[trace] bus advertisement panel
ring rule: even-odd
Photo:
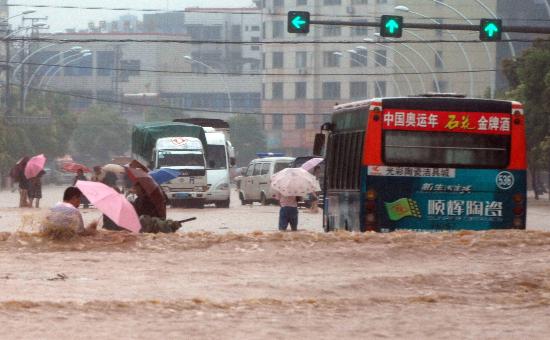
[[[411,97],[407,98],[384,98],[351,105],[341,105],[335,110],[328,137],[327,152],[327,184],[324,229],[373,230],[377,231],[402,229],[431,230],[525,228],[526,190],[526,168],[524,120],[521,104],[508,101],[456,98]]]

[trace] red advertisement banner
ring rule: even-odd
[[[391,130],[430,131],[491,134],[510,134],[511,130],[511,114],[503,113],[467,112],[432,111],[416,110],[384,109],[383,114],[383,129]]]

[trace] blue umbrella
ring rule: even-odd
[[[180,176],[180,171],[172,169],[166,168],[161,168],[149,172],[148,174],[160,185],[161,184],[169,181],[176,178]]]

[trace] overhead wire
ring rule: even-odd
[[[119,7],[93,6],[58,5],[30,4],[26,4],[10,3],[3,6],[12,7],[37,8],[58,9],[68,9],[91,10],[133,12],[164,13],[182,13],[205,14],[213,14],[248,15],[281,16],[286,17],[288,13],[267,13],[256,7],[235,7],[235,9],[247,9],[250,11],[234,11],[230,8],[223,10],[210,9],[207,7],[190,7],[181,10],[175,9],[147,8]],[[342,15],[310,13],[311,17],[351,18],[380,18],[372,15],[352,14]],[[550,21],[550,19],[530,18],[503,18],[503,20],[530,21],[534,22],[539,21],[543,22]],[[413,20],[429,20],[433,19],[454,20],[461,21],[462,19],[456,17],[438,16],[437,17],[417,18]],[[483,18],[469,18],[472,20],[479,20]],[[357,6],[359,11],[360,6]],[[256,10],[256,12],[251,11]]]
[[[182,44],[207,44],[250,45],[266,45],[275,44],[280,45],[313,44],[364,44],[373,44],[382,42],[385,44],[401,44],[405,43],[412,44],[441,43],[470,43],[474,44],[489,43],[484,41],[467,39],[455,40],[438,39],[422,40],[398,39],[400,40],[387,40],[381,39],[380,41],[368,42],[361,40],[326,40],[322,41],[316,40],[266,40],[253,42],[249,41],[202,40],[184,39],[132,39],[128,38],[122,39],[110,39],[92,38],[94,39],[74,38],[64,39],[28,37],[10,37],[6,39],[0,37],[0,41],[5,41],[20,42],[18,41],[33,42],[62,43],[160,43],[165,44],[169,43]],[[511,39],[503,39],[499,41],[495,41],[492,43],[521,42],[534,42],[540,40],[540,38],[513,38]],[[156,33],[139,33],[142,35],[162,36],[164,34]],[[95,33],[98,35],[109,35],[109,33]],[[64,35],[80,35],[77,33],[63,34]],[[87,34],[95,34],[93,33],[84,33]]]
[[[379,76],[398,75],[449,74],[472,73],[494,72],[501,70],[496,68],[484,69],[460,70],[451,70],[447,71],[443,70],[420,72],[399,72],[363,73],[359,72],[349,73],[318,73],[310,72],[305,74],[297,73],[280,73],[260,72],[256,73],[250,72],[245,73],[239,72],[204,72],[190,71],[162,70],[138,68],[99,67],[65,64],[57,64],[43,63],[27,62],[0,60],[0,64],[9,64],[39,66],[84,69],[96,70],[115,71],[154,73],[181,74],[200,75],[215,75],[238,76],[318,76]]]

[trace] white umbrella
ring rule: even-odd
[[[124,174],[126,171],[124,167],[120,165],[116,164],[107,164],[103,166],[102,169],[107,172],[112,172],[118,174]]]
[[[286,168],[273,175],[271,181],[271,187],[282,195],[285,196],[305,196],[310,193],[321,191],[319,183],[315,176],[311,174],[303,168]]]
[[[321,158],[315,157],[317,158],[313,158],[307,161],[303,164],[302,164],[301,168],[305,169],[307,171],[311,171],[325,159]]]

